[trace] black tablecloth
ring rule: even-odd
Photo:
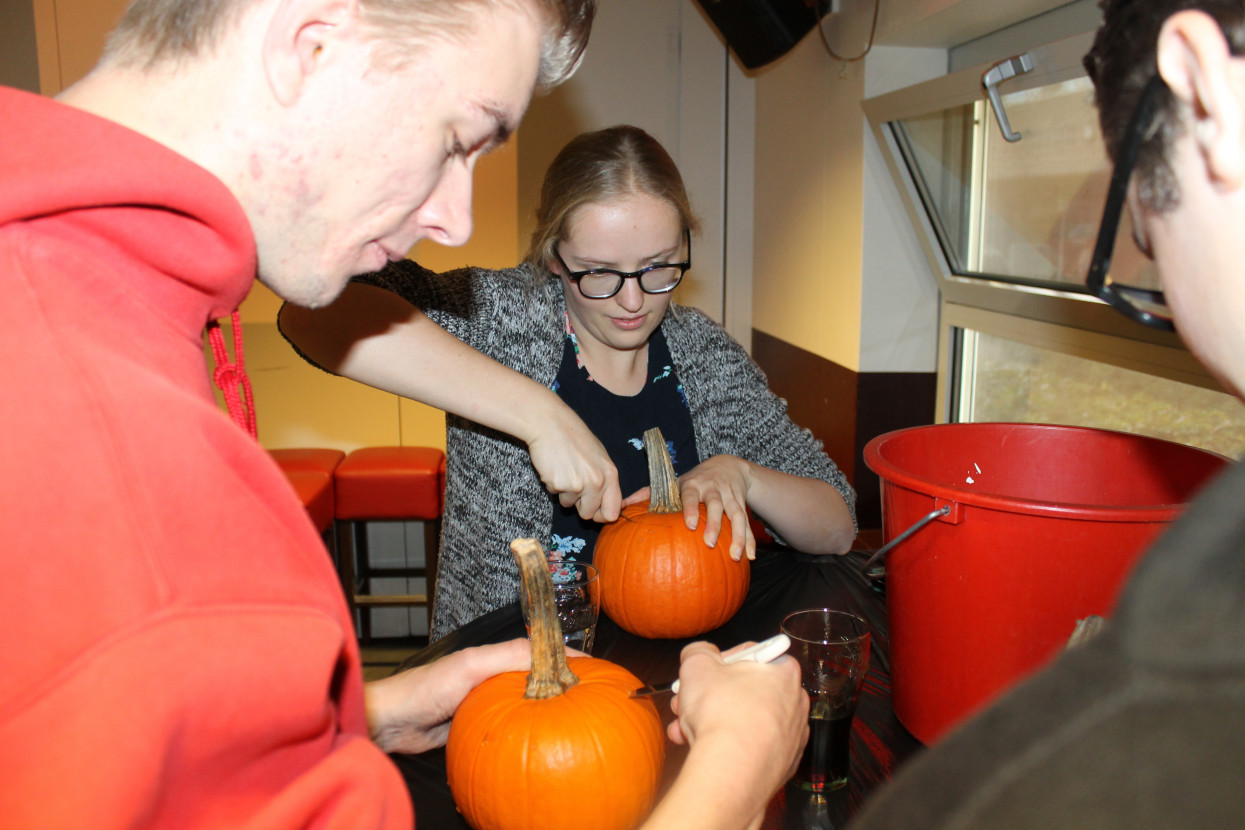
[[[781,620],[790,612],[804,608],[829,607],[858,614],[867,621],[872,632],[870,666],[853,724],[851,781],[847,787],[824,797],[813,797],[789,785],[777,794],[770,806],[765,824],[767,828],[841,827],[869,793],[921,746],[897,721],[891,706],[885,597],[881,587],[859,573],[867,554],[859,551],[842,556],[817,557],[761,548],[753,565],[750,589],[741,610],[724,625],[697,638],[651,641],[623,631],[605,615],[600,618],[593,655],[623,665],[646,683],[662,683],[677,677],[679,652],[690,640],[707,640],[724,649],[749,640],[758,641],[778,633]],[[392,755],[410,787],[418,822],[425,828],[467,828],[455,808],[446,780],[444,749],[413,756]],[[526,636],[521,613],[516,603],[485,615],[409,657],[398,670],[426,663],[457,649]],[[665,775],[668,781],[677,773],[687,750],[669,744]],[[667,721],[672,718],[667,699],[658,698],[659,709]]]

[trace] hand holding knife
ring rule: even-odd
[[[787,635],[780,633],[768,639],[737,652],[723,657],[724,663],[729,664],[744,661],[763,663],[771,662],[787,652],[790,645],[790,641]],[[667,692],[677,693],[679,688],[679,680],[674,681],[656,686],[646,685],[632,692],[632,697],[650,696]]]

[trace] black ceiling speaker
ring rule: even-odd
[[[816,0],[697,0],[718,31],[747,69],[755,69],[776,60],[796,45],[819,19],[818,9],[825,4]]]

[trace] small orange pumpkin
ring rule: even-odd
[[[626,669],[604,660],[588,657],[566,659],[546,556],[538,541],[525,538],[511,544],[531,606],[532,673],[506,672],[484,681],[469,694],[453,716],[447,743],[447,779],[459,810],[475,830],[631,830],[646,817],[656,796],[664,761],[665,735],[659,714],[649,698],[633,698],[630,693],[644,684]]]
[[[674,638],[695,636],[718,627],[731,618],[742,605],[750,583],[750,564],[746,556],[737,561],[730,558],[731,526],[723,515],[721,535],[712,549],[703,543],[705,506],[700,507],[701,520],[696,530],[688,531],[682,513],[683,508],[670,458],[660,430],[654,427],[643,434],[649,463],[651,496],[649,505],[632,505],[624,509],[619,519],[601,529],[592,558],[600,577],[602,610],[623,629],[646,638]]]

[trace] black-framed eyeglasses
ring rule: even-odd
[[[614,296],[621,290],[627,279],[636,278],[643,293],[658,294],[668,293],[676,288],[691,265],[690,232],[685,229],[685,240],[688,252],[687,259],[679,263],[657,263],[633,272],[623,272],[615,269],[601,268],[573,272],[562,258],[555,243],[553,253],[569,280],[575,283],[583,296],[592,299],[604,299]]]
[[[1115,241],[1126,202],[1129,182],[1136,163],[1139,149],[1151,124],[1160,93],[1166,85],[1157,74],[1144,88],[1118,152],[1098,234],[1086,280],[1086,284],[1091,294],[1106,302],[1132,320],[1158,330],[1174,331],[1175,327],[1168,311],[1162,291],[1124,285],[1112,280],[1109,271]]]

